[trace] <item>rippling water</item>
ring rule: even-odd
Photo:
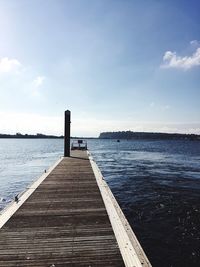
[[[151,262],[154,267],[181,267],[200,266],[200,171],[200,142],[194,141],[150,141],[146,140],[132,141],[122,141],[119,143],[114,140],[88,140],[88,146],[109,185],[118,201]],[[63,154],[63,140],[38,140],[0,139],[0,208],[2,208],[18,193],[25,189],[28,184],[37,177]]]
[[[48,139],[42,140],[44,139],[0,139],[0,209],[4,208],[8,203],[14,199],[14,196],[25,190],[27,186],[43,173],[45,169],[51,166],[63,153],[63,140],[53,139],[55,140]]]

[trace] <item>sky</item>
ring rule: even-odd
[[[0,133],[8,133],[13,134],[17,132],[33,134],[40,133],[62,135],[64,127],[64,110],[71,110],[71,136],[99,136],[100,132],[129,130],[133,131],[187,133],[200,134],[200,18],[199,14],[200,6],[199,0],[62,0],[0,0]]]

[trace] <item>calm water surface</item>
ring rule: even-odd
[[[133,141],[122,141],[118,143],[114,140],[88,140],[88,146],[91,152],[119,203],[144,249],[154,267],[181,267],[200,266],[200,151],[200,142],[194,141],[151,141],[147,140]],[[4,207],[13,199],[15,195],[26,189],[29,184],[38,177],[63,154],[63,140],[57,140],[0,139],[0,210]]]

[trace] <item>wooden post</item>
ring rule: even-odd
[[[71,121],[70,120],[70,116],[71,114],[69,110],[65,111],[65,129],[64,144],[64,157],[70,157],[70,125]]]

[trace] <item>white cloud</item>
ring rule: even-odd
[[[10,59],[6,57],[2,58],[0,60],[0,72],[6,73],[18,70],[22,65],[17,59]]]
[[[195,47],[200,45],[200,42],[197,40],[193,40],[189,42],[191,43],[190,44],[193,46],[195,46]]]
[[[196,50],[191,56],[187,56],[181,57],[182,56],[177,56],[176,52],[166,51],[163,57],[163,60],[164,64],[160,66],[163,68],[174,68],[186,70],[190,69],[197,66],[200,66],[200,47],[196,49]]]
[[[43,83],[45,79],[45,76],[38,76],[38,78],[37,76],[33,82],[36,87],[40,87]]]

